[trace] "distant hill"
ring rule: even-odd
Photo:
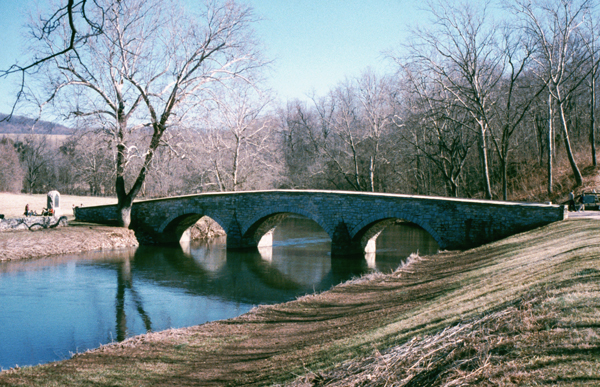
[[[69,135],[73,133],[73,129],[54,123],[40,120],[36,122],[34,119],[18,116],[13,116],[8,120],[4,120],[8,115],[0,113],[0,134],[36,134],[59,135]]]

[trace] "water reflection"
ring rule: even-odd
[[[375,255],[371,260],[375,261],[368,266],[383,272],[387,272],[395,270],[398,266],[400,262],[413,253],[417,253],[421,255],[427,255],[436,254],[440,247],[430,234],[421,228],[411,223],[404,222],[400,222],[386,227],[376,240],[377,249]]]
[[[125,294],[127,290],[131,296],[132,302],[137,312],[141,318],[144,324],[145,331],[148,332],[152,330],[152,325],[149,315],[145,312],[142,301],[140,296],[134,288],[132,283],[131,266],[130,258],[125,258],[121,264],[116,265],[117,275],[116,310],[116,323],[117,341],[121,341],[128,337],[127,322],[127,314],[125,306]]]
[[[227,261],[226,237],[222,236],[209,241],[201,242],[182,241],[181,247],[184,253],[185,254],[192,257],[204,270],[211,272],[217,272],[223,268]]]
[[[0,263],[0,299],[3,307],[0,316],[0,368],[6,369],[15,365],[30,365],[67,358],[72,354],[148,331],[189,326],[237,316],[250,310],[254,305],[284,302],[305,294],[328,289],[334,285],[375,268],[382,271],[394,270],[410,252],[434,253],[438,246],[423,230],[405,224],[387,227],[379,236],[375,256],[364,260],[350,260],[330,256],[330,239],[315,223],[303,218],[289,217],[273,231],[271,245],[253,251],[227,252],[225,238],[212,240],[208,243],[193,243],[179,247],[142,246],[136,249],[90,253],[18,262]]]

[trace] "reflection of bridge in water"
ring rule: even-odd
[[[276,225],[289,214],[299,214],[315,222],[331,237],[331,254],[362,256],[363,252],[372,250],[377,237],[386,226],[398,219],[409,221],[426,230],[436,241],[442,249],[462,249],[476,246],[565,218],[565,208],[557,205],[535,204],[388,194],[330,191],[278,190],[194,195],[135,202],[132,208],[132,226],[142,243],[176,243],[187,229],[203,216],[208,216],[217,222],[227,233],[227,248],[232,249],[262,246]],[[76,212],[76,220],[102,223],[115,222],[117,211],[116,206],[80,207]]]
[[[327,290],[333,286],[367,271],[366,261],[356,261],[349,265],[348,259],[331,257],[327,250],[329,242],[315,243],[314,248],[303,249],[295,254],[305,254],[302,260],[291,256],[281,265],[281,256],[292,251],[294,247],[278,246],[268,248],[268,255],[262,255],[258,250],[228,251],[223,240],[217,240],[206,243],[185,245],[180,248],[176,246],[140,246],[130,258],[123,258],[116,264],[117,290],[115,295],[117,340],[120,341],[128,337],[128,320],[141,320],[147,332],[152,330],[153,315],[144,307],[144,297],[140,296],[137,289],[141,282],[148,283],[170,289],[177,289],[191,295],[218,299],[225,302],[254,305],[280,303],[292,300],[301,295]],[[285,264],[294,264],[292,269]],[[127,309],[126,302],[130,304]]]
[[[298,295],[327,289],[340,282],[366,271],[366,263],[358,262],[354,265],[348,265],[347,260],[331,257],[322,250],[302,260],[297,261],[293,273],[285,265],[281,266],[267,259],[256,250],[228,251],[224,243],[218,241],[182,249],[163,247],[158,249],[154,247],[140,246],[134,257],[136,276],[163,286],[182,289],[192,294],[221,298],[225,300],[252,304],[285,302],[294,298]],[[289,264],[294,259],[287,259]],[[305,266],[298,267],[298,263]]]
[[[224,236],[205,243],[182,243],[181,248],[177,246],[140,246],[129,262],[124,262],[121,267],[134,269],[132,285],[126,289],[131,304],[130,313],[138,314],[142,322],[147,325],[142,308],[136,300],[135,282],[149,282],[163,287],[182,290],[189,294],[221,299],[229,302],[249,304],[278,303],[293,299],[300,295],[326,290],[343,281],[369,271],[375,264],[366,260],[348,260],[330,255],[330,241],[326,233],[313,222],[305,218],[296,216],[285,219],[274,233],[274,243],[268,246],[238,251],[227,250]],[[377,259],[383,261],[378,268],[383,271],[394,269],[411,253],[418,251],[425,254],[437,252],[437,245],[425,231],[413,226],[402,224],[387,228],[378,241]]]

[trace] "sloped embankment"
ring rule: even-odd
[[[54,255],[72,254],[87,251],[114,249],[126,247],[137,246],[138,242],[132,230],[122,228],[72,222],[69,226],[65,227],[28,231],[0,232],[0,261],[35,258]]]
[[[421,258],[389,275],[376,274],[338,286],[323,294],[307,296],[285,304],[260,307],[238,318],[190,328],[147,334],[76,356],[68,361],[0,373],[0,384],[45,385],[263,385],[286,383],[297,385],[380,386],[494,385],[597,385],[600,381],[600,222],[593,220],[574,220],[557,223],[466,252],[452,252]]]

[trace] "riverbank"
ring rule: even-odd
[[[0,232],[0,261],[37,258],[46,256],[79,253],[79,252],[121,248],[125,247],[138,246],[138,242],[132,230],[71,221],[68,226],[64,227],[31,231],[14,231]]]
[[[69,226],[64,227],[31,231],[27,230],[0,232],[0,261],[37,258],[54,255],[69,254],[107,249],[116,249],[126,247],[139,246],[133,231],[121,228],[110,227],[73,221],[73,206],[89,206],[115,203],[117,199],[108,197],[91,197],[67,195],[61,195],[61,206],[63,213],[69,219]],[[41,213],[42,208],[46,206],[47,194],[39,194],[31,195],[0,192],[0,213],[7,218],[18,218],[23,216],[25,205],[29,205],[30,209]]]
[[[147,334],[81,354],[62,362],[0,372],[0,385],[51,386],[108,385],[130,386],[213,385],[271,385],[279,383],[297,385],[387,385],[435,386],[450,383],[476,385],[597,385],[600,381],[600,221],[582,219],[560,222],[465,252],[449,252],[430,257],[414,258],[410,264],[391,274],[375,274],[343,284],[321,294],[306,296],[290,303],[259,307],[236,319],[214,322],[194,327]]]

